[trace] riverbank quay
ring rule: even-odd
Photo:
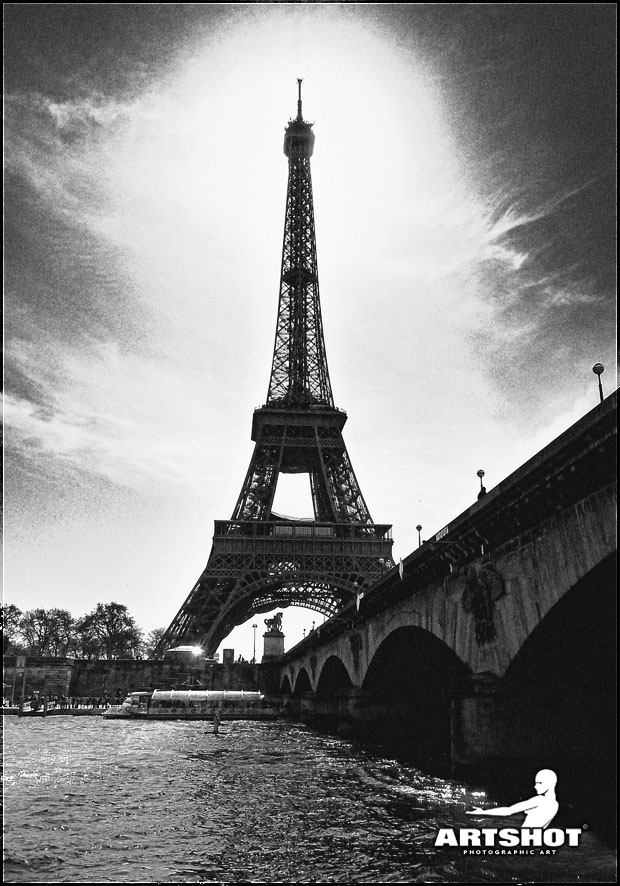
[[[34,709],[27,703],[16,705],[2,706],[2,716],[32,717],[71,716],[102,716],[110,705],[81,706],[72,708],[54,704],[49,705],[44,700],[38,708]]]
[[[227,661],[223,662],[198,658],[192,663],[185,657],[167,657],[163,660],[141,659],[92,659],[60,658],[18,655],[5,655],[3,659],[4,694],[13,707],[19,699],[34,695],[107,698],[114,703],[120,703],[130,691],[153,689],[199,688],[207,690],[232,690],[259,691],[271,695],[278,692],[278,678],[276,664]]]
[[[38,712],[34,714],[29,713],[25,714],[20,713],[19,708],[9,708],[7,709],[2,709],[2,716],[38,716],[42,717],[59,716],[67,716],[71,717],[80,716],[103,716],[105,709],[85,711],[62,711],[53,709],[46,712]]]

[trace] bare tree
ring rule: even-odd
[[[36,608],[23,614],[19,622],[19,631],[25,643],[27,651],[31,654],[56,657],[64,657],[74,643],[74,620],[69,611],[57,608],[48,609]]]
[[[146,656],[150,658],[153,654],[161,639],[165,633],[166,629],[167,628],[162,627],[151,630],[148,634],[145,642],[144,649]]]
[[[50,634],[50,620],[47,610],[40,608],[35,608],[24,613],[20,621],[20,632],[25,643],[26,649],[31,655],[45,655],[48,649]]]
[[[98,603],[94,610],[77,621],[76,630],[82,656],[86,658],[133,658],[141,656],[144,650],[144,642],[142,632],[124,605],[112,602],[106,604]]]
[[[3,654],[9,654],[14,651],[22,651],[22,647],[20,643],[20,623],[22,616],[22,612],[18,607],[13,604],[7,604],[2,606],[3,651]]]
[[[55,657],[64,657],[75,649],[76,642],[75,635],[75,620],[69,611],[57,608],[53,608],[48,611],[50,619],[50,631],[48,644],[49,654]]]

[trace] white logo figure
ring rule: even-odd
[[[555,789],[557,778],[555,772],[549,769],[543,769],[536,774],[535,783],[536,796],[508,807],[501,807],[485,810],[478,807],[466,813],[470,815],[499,816],[505,816],[520,812],[526,812],[521,828],[546,828],[558,812],[559,805],[556,799]]]

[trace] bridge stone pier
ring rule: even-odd
[[[487,768],[518,760],[555,769],[579,767],[589,778],[606,779],[614,758],[616,510],[615,466],[617,394],[613,394],[385,575],[356,605],[352,605],[319,627],[280,660],[280,686],[294,712],[305,721],[377,735],[405,746],[414,758],[449,762],[453,769],[468,766]]]

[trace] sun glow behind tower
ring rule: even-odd
[[[187,5],[182,7],[92,6],[85,17],[78,6],[16,4],[9,13],[6,109],[8,221],[19,237],[7,240],[7,431],[7,594],[23,609],[54,604],[79,615],[103,599],[124,601],[146,631],[170,621],[178,587],[189,587],[203,564],[213,518],[228,513],[248,458],[248,415],[264,399],[272,347],[284,200],[281,141],[294,78],[304,76],[304,115],[315,122],[320,145],[313,162],[322,309],[334,401],[348,410],[347,446],[374,517],[393,521],[398,560],[416,546],[418,523],[427,537],[470,504],[477,490],[475,470],[484,463],[490,488],[591,407],[593,362],[613,366],[613,312],[607,287],[608,205],[615,172],[606,169],[605,121],[612,119],[602,9],[558,7],[324,4]],[[252,630],[242,646],[231,636],[229,645],[251,658]],[[304,514],[292,501],[283,513]],[[293,611],[284,619],[288,644]]]

